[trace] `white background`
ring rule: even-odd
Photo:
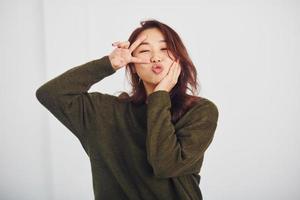
[[[200,187],[205,200],[283,200],[300,200],[300,181],[300,124],[299,120],[300,110],[300,60],[300,6],[299,1],[265,1],[261,0],[215,1],[170,0],[166,1],[132,1],[112,0],[108,1],[84,0],[65,1],[53,0],[49,1],[27,0],[0,0],[0,111],[0,199],[7,200],[71,200],[93,199],[92,180],[89,160],[78,140],[38,102],[35,96],[36,89],[50,79],[73,67],[109,54],[112,50],[111,43],[115,41],[125,41],[143,19],[153,18],[168,24],[176,30],[184,42],[197,69],[201,95],[213,101],[219,108],[219,121],[214,140],[207,151],[201,173]],[[112,94],[124,90],[129,91],[124,68],[115,74],[94,85],[90,91],[99,91]]]

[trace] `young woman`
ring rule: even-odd
[[[89,158],[91,163],[95,199],[108,200],[201,200],[202,196],[199,186],[200,180],[200,172],[205,152],[212,141],[217,124],[218,116],[218,110],[215,104],[206,98],[196,96],[197,86],[197,78],[196,69],[188,55],[187,51],[177,33],[167,25],[156,20],[141,21],[141,26],[133,31],[128,41],[112,43],[115,48],[110,54],[103,57],[72,68],[38,88],[36,92],[37,99],[62,123],[78,138]],[[130,95],[125,92],[118,96],[97,92],[87,92],[92,85],[113,74],[124,66],[130,75],[132,90]],[[191,91],[192,95],[187,94],[187,90]]]

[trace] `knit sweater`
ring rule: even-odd
[[[107,55],[70,69],[45,83],[36,90],[36,97],[40,103],[77,137],[90,160],[94,195],[96,200],[202,200],[202,195],[199,185],[201,178],[199,174],[203,161],[205,151],[212,142],[217,125],[218,115],[218,110],[215,104],[207,98],[203,98],[188,110],[174,125],[171,121],[171,101],[169,93],[163,90],[156,91],[148,95],[147,103],[136,105],[129,101],[120,101],[117,96],[105,93],[95,92],[88,92],[91,86],[116,72]]]

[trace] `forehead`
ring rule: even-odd
[[[162,44],[166,43],[164,35],[163,35],[159,29],[155,28],[150,28],[152,29],[147,29],[140,33],[138,37],[140,37],[146,35],[147,35],[147,39],[142,42],[139,46],[155,44],[155,43],[159,44],[162,43]]]

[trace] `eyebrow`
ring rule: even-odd
[[[138,46],[145,45],[149,45],[149,43],[147,42],[143,42]],[[165,43],[167,42],[165,40],[161,40],[158,42]]]

